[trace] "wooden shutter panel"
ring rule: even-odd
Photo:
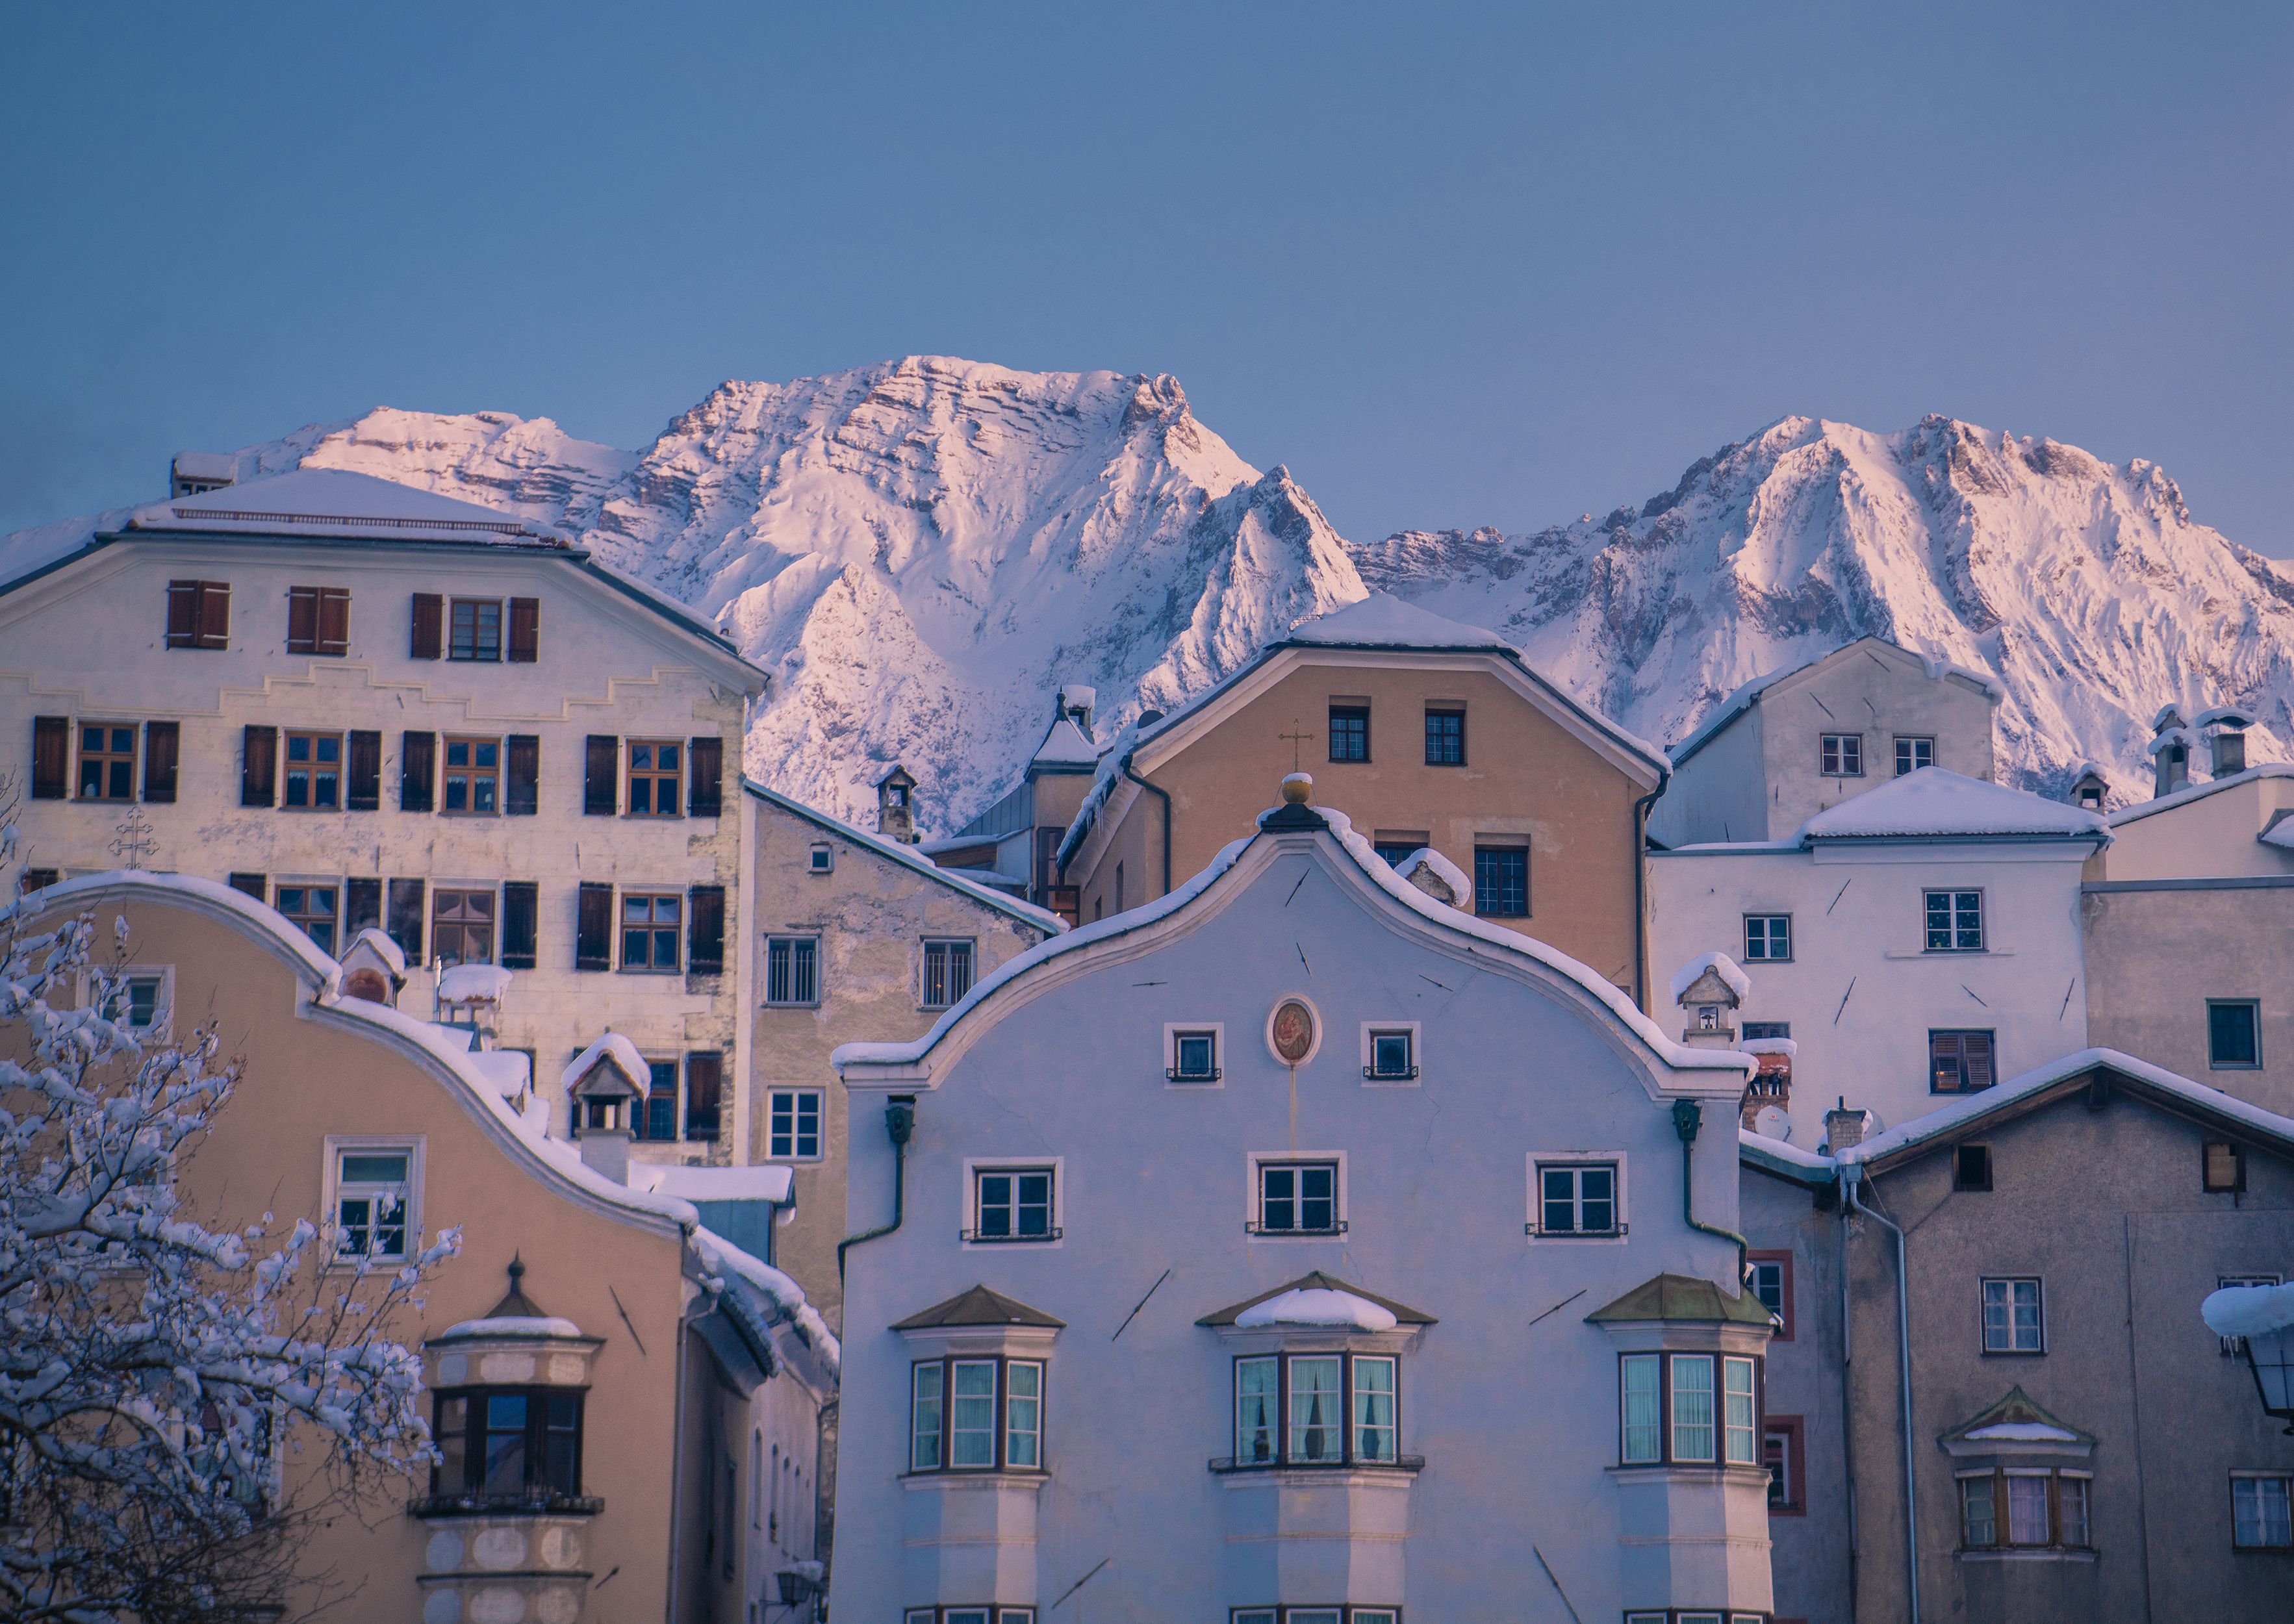
[[[69,718],[42,716],[34,718],[33,775],[30,793],[35,800],[62,800],[68,792],[70,724]]]
[[[348,736],[346,768],[345,805],[347,810],[375,810],[379,808],[382,743],[380,731],[352,731]]]
[[[289,621],[288,635],[288,653],[298,654],[312,654],[317,653],[319,607],[319,589],[306,587],[292,587],[289,595]]]
[[[726,889],[720,886],[692,887],[689,893],[687,969],[690,973],[722,973]]]
[[[199,583],[199,617],[196,646],[204,649],[225,649],[229,646],[230,586],[224,582],[202,581]]]
[[[417,594],[412,597],[411,657],[419,660],[438,660],[443,654],[443,597],[435,594]]]
[[[538,629],[539,599],[514,597],[508,600],[509,614],[508,660],[513,662],[535,662],[538,659]]]
[[[349,878],[345,881],[344,932],[346,944],[368,929],[379,927],[382,923],[382,881],[374,878]]]
[[[241,806],[268,808],[274,805],[278,728],[270,726],[248,725],[244,730]]]
[[[142,800],[148,803],[168,804],[176,800],[180,744],[178,722],[154,720],[145,725]]]
[[[720,816],[722,808],[723,746],[721,737],[692,737],[688,742],[690,779],[688,797],[688,815],[694,816]]]
[[[505,754],[506,780],[502,808],[506,815],[530,816],[538,812],[539,735],[508,735]]]
[[[615,735],[586,735],[583,811],[585,815],[614,816],[618,804],[617,784],[620,743]]]
[[[1966,1085],[1972,1091],[1989,1088],[1995,1081],[1991,1035],[1986,1033],[1967,1033],[1963,1038]]]
[[[345,589],[327,588],[319,592],[316,653],[322,656],[342,657],[347,655],[347,631],[351,594]]]
[[[264,873],[233,872],[227,876],[227,882],[231,888],[249,896],[259,902],[267,901],[267,879]]]
[[[574,968],[578,970],[602,970],[611,969],[610,958],[613,906],[613,887],[609,884],[584,882],[579,888]]]
[[[411,967],[424,963],[425,881],[419,879],[394,879],[389,881],[386,931],[403,954]]]
[[[721,1122],[722,1056],[713,1052],[695,1052],[686,1056],[687,1091],[685,1135],[687,1140],[713,1140],[720,1135]]]
[[[536,965],[538,927],[538,887],[535,882],[507,881],[503,887],[502,903],[501,966],[513,970],[533,970]]]
[[[435,750],[435,734],[426,732],[406,732],[402,737],[402,811],[427,813],[433,810]]]
[[[168,586],[166,646],[169,648],[188,648],[196,646],[198,628],[198,605],[199,583],[194,581],[171,581]]]

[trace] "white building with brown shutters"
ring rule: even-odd
[[[746,1039],[729,943],[741,939],[738,768],[747,703],[764,690],[765,676],[682,607],[608,570],[565,538],[500,512],[345,471],[305,470],[189,494],[136,511],[115,530],[0,559],[0,766],[17,781],[22,859],[30,882],[129,865],[224,880],[295,920],[327,953],[341,954],[363,928],[384,928],[408,961],[402,1009],[429,1016],[441,970],[468,962],[515,972],[492,1019],[499,1045],[530,1052],[535,1084],[550,1095],[573,1054],[608,1029],[633,1041],[651,1071],[635,1154],[642,1160],[740,1160],[732,1092]]]

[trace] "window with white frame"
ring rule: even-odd
[[[1268,1160],[1259,1161],[1255,1167],[1257,1219],[1249,1226],[1253,1233],[1275,1236],[1333,1235],[1345,1232],[1346,1226],[1340,1210],[1338,1165],[1335,1160]]]
[[[1974,889],[1932,889],[1924,892],[1924,951],[1930,953],[1984,951],[1983,892]]]
[[[1175,1027],[1168,1032],[1169,1052],[1165,1076],[1173,1084],[1206,1084],[1220,1082],[1223,1076],[1220,1056],[1220,1028],[1211,1026],[1198,1027]]]
[[[1823,776],[1862,776],[1864,773],[1861,748],[1861,735],[1854,734],[1827,734],[1821,735],[1820,768]]]
[[[1749,914],[1745,916],[1745,954],[1747,962],[1786,962],[1792,959],[1791,915],[1785,914]]]
[[[1394,1355],[1335,1352],[1301,1352],[1238,1358],[1234,1362],[1235,1451],[1230,1465],[1235,1468],[1402,1464],[1398,1449],[1398,1363]]]
[[[1013,1471],[1038,1472],[1044,1469],[1044,1361],[985,1355],[974,1357],[952,1355],[913,1363],[909,1469],[913,1473]]]
[[[1756,1465],[1760,1464],[1761,1362],[1755,1356],[1691,1352],[1638,1352],[1620,1355],[1620,1459],[1623,1465]]]
[[[1619,1162],[1612,1159],[1539,1160],[1534,1163],[1535,1215],[1527,1230],[1533,1235],[1546,1238],[1613,1238],[1625,1233]]]
[[[1934,765],[1934,739],[1931,736],[1900,735],[1894,740],[1895,773],[1898,777]]]
[[[1956,1474],[1964,1549],[2015,1547],[2091,1548],[2091,1474],[2048,1467],[2009,1467]]]
[[[821,1129],[824,1091],[813,1089],[777,1089],[769,1091],[769,1155],[775,1159],[799,1160],[818,1159],[821,1155]]]
[[[2037,1354],[2045,1352],[2042,1281],[2035,1278],[1988,1278],[1981,1280],[1982,1346],[1986,1353]]]
[[[115,985],[114,998],[108,1013],[112,1019],[124,1022],[131,1030],[140,1034],[150,1030],[158,1023],[164,1011],[165,972],[128,972]]]
[[[819,1003],[818,939],[811,937],[769,937],[767,942],[766,1004],[786,1006],[812,1006]]]
[[[334,1254],[339,1263],[399,1263],[408,1259],[411,1239],[414,1152],[411,1145],[339,1147],[335,1149],[333,1213],[336,1231]]]
[[[1682,1609],[1631,1610],[1624,1614],[1625,1624],[1770,1624],[1766,1615],[1722,1610],[1688,1608]]]
[[[1037,1611],[1032,1606],[981,1605],[942,1605],[907,1609],[904,1614],[904,1624],[1035,1624]]]
[[[1401,1624],[1402,1614],[1398,1608],[1328,1605],[1270,1605],[1230,1608],[1230,1624]]]
[[[972,987],[973,975],[973,943],[967,939],[925,940],[923,950],[922,1004],[926,1008],[946,1008],[962,1001]]]
[[[963,1238],[968,1241],[999,1243],[1042,1242],[1060,1239],[1062,1231],[1055,1222],[1055,1169],[1049,1166],[975,1168],[973,1172],[973,1224]]]
[[[2233,1547],[2241,1549],[2294,1549],[2294,1476],[2284,1473],[2234,1472],[2231,1477]]]

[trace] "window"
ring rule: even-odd
[[[910,1472],[948,1471],[1042,1471],[1044,1467],[1044,1364],[1040,1361],[994,1356],[948,1356],[912,1365]]]
[[[2207,1006],[2209,1065],[2213,1069],[2259,1068],[2258,1003],[2249,1000],[2209,1000]],[[86,775],[83,767],[83,784]]]
[[[501,655],[502,609],[500,600],[456,599],[451,604],[449,658],[455,661],[500,662]]]
[[[1644,1352],[1620,1355],[1620,1443],[1622,1465],[1757,1465],[1760,1461],[1761,1408],[1761,1361],[1753,1356],[1689,1352]]]
[[[436,1499],[527,1508],[580,1497],[584,1394],[581,1390],[492,1388],[437,1393],[434,1401],[433,1440],[441,1458],[433,1468],[432,1490]]]
[[[1787,914],[1749,914],[1745,917],[1745,955],[1747,962],[1784,962],[1792,959],[1791,935],[1791,916]]]
[[[674,973],[679,969],[682,898],[674,895],[624,895],[622,901],[622,970],[626,972]]]
[[[826,843],[818,843],[809,848],[809,872],[815,874],[826,874],[834,872],[834,848]]]
[[[2045,1352],[2041,1281],[2036,1279],[1985,1279],[1981,1282],[1984,1352],[1988,1353],[2038,1354]]]
[[[335,1255],[341,1262],[402,1263],[408,1257],[412,1154],[409,1147],[342,1149],[336,1151],[335,1207],[336,1237]]]
[[[1752,1287],[1757,1298],[1780,1323],[1772,1335],[1772,1342],[1794,1341],[1794,1259],[1790,1251],[1753,1251],[1748,1254]]]
[[[84,800],[129,800],[134,795],[136,728],[134,724],[84,723],[80,725],[80,758],[77,798]]]
[[[1932,1030],[1929,1033],[1931,1092],[1936,1093],[1967,1093],[1989,1088],[1996,1079],[1994,1035],[1989,1031]]]
[[[131,1030],[141,1033],[150,1029],[158,1023],[161,1010],[163,977],[157,975],[131,975],[126,978],[124,987],[124,1019]]]
[[[330,955],[335,952],[338,920],[338,888],[331,885],[312,886],[281,883],[277,889],[277,910],[300,927],[317,946]]]
[[[928,1009],[948,1008],[962,1001],[972,985],[973,945],[970,940],[927,940],[923,945],[922,1005]]]
[[[289,587],[289,620],[287,646],[289,654],[342,657],[347,654],[347,624],[351,597],[347,589],[335,588]]]
[[[1483,916],[1517,917],[1527,916],[1527,849],[1517,847],[1493,848],[1477,846],[1475,850],[1475,911]]]
[[[2011,1467],[1997,1471],[1962,1474],[1958,1479],[1963,1547],[1971,1550],[2010,1547],[2083,1549],[2091,1548],[2091,1479],[2084,1472]]]
[[[1864,774],[1860,735],[1844,734],[1826,734],[1821,736],[1820,755],[1820,770],[1823,776],[1861,777]]]
[[[766,1003],[773,1005],[809,1006],[818,1003],[818,939],[813,938],[774,937],[768,938]]]
[[[1397,867],[1416,851],[1432,845],[1430,834],[1424,831],[1381,829],[1375,832],[1372,839],[1373,848],[1378,857],[1390,867]]]
[[[1426,759],[1427,765],[1465,765],[1465,716],[1462,710],[1440,710],[1429,709],[1425,712]]]
[[[1924,893],[1925,927],[1924,952],[1983,952],[1985,944],[1982,914],[1982,892],[1976,890],[1930,890]]]
[[[1989,1192],[1993,1187],[1993,1172],[1991,1147],[1984,1143],[1965,1143],[1954,1148],[1954,1190],[1963,1191]]]
[[[1062,1231],[1053,1224],[1054,1170],[1049,1167],[976,1169],[974,1173],[974,1228],[962,1238],[970,1242],[1036,1242],[1060,1239]]]
[[[821,1155],[820,1135],[823,1091],[809,1089],[781,1089],[769,1092],[769,1157],[782,1159],[802,1160],[818,1159]]]
[[[1398,1366],[1395,1356],[1366,1353],[1303,1352],[1238,1358],[1234,1362],[1236,1432],[1232,1468],[1403,1464],[1398,1451]]]
[[[1619,1198],[1619,1169],[1616,1162],[1540,1163],[1535,1169],[1539,1218],[1529,1232],[1544,1237],[1613,1237],[1625,1233]]]
[[[341,808],[342,735],[289,731],[286,735],[284,795],[281,804],[286,808],[333,810]]]
[[[679,742],[630,740],[629,743],[629,816],[672,817],[680,815],[683,747]]]
[[[2264,1286],[2274,1287],[2282,1283],[2282,1277],[2275,1273],[2217,1275],[2217,1290],[2238,1287]],[[2224,1336],[2219,1339],[2221,1354],[2225,1357],[2235,1357],[2242,1354],[2245,1349],[2245,1339],[2241,1336]]]
[[[1799,1515],[1806,1513],[1803,1488],[1804,1462],[1802,1417],[1769,1416],[1763,1422],[1761,1463],[1769,1474],[1768,1505],[1771,1515]]]
[[[492,963],[494,958],[496,898],[492,890],[439,889],[433,893],[432,952],[443,965]]]
[[[444,793],[442,809],[446,813],[495,814],[500,808],[500,744],[498,739],[461,738],[450,735],[445,739]]]
[[[677,1140],[678,1068],[676,1061],[648,1060],[647,1092],[645,1100],[638,1104],[632,1125],[633,1138],[643,1141],[671,1141]]]
[[[1367,707],[1333,707],[1329,711],[1330,740],[1329,756],[1331,762],[1366,762],[1370,759],[1369,744],[1369,710]]]
[[[1033,1606],[945,1605],[937,1607],[927,1606],[905,1610],[903,1624],[1036,1624],[1037,1611]]]
[[[2290,1491],[2294,1491],[2294,1478],[2280,1474],[2241,1474],[2232,1477],[2234,1548],[2247,1549],[2283,1549],[2294,1547],[2294,1517],[2290,1517]]]
[[[1745,1039],[1789,1039],[1791,1035],[1790,1022],[1744,1021],[1741,1027],[1742,1036]]]
[[[1346,1229],[1338,1209],[1338,1164],[1334,1162],[1265,1162],[1257,1166],[1257,1220],[1251,1232],[1274,1235],[1342,1233]]]
[[[1933,765],[1934,742],[1933,737],[1899,736],[1894,741],[1895,775],[1900,776]]]
[[[1230,1609],[1230,1624],[1401,1624],[1401,1610],[1390,1607],[1363,1607],[1281,1605]]]
[[[1215,1029],[1177,1030],[1172,1034],[1171,1064],[1166,1070],[1167,1079],[1174,1083],[1195,1084],[1220,1082],[1222,1075],[1218,1056],[1219,1031]]]
[[[1377,1081],[1414,1081],[1419,1075],[1414,1049],[1414,1029],[1371,1030],[1367,1034],[1369,1060],[1363,1070],[1366,1078]]]
[[[229,646],[230,589],[229,583],[200,581],[170,581],[168,589],[166,646],[169,648],[224,649]]]

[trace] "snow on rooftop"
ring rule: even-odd
[[[2216,793],[2266,778],[2294,778],[2294,763],[2264,763],[2234,774],[2192,784],[2184,788],[2127,808],[2108,816],[2108,824],[2114,828],[2160,812],[2169,810]]]
[[[1474,895],[1472,881],[1458,865],[1430,847],[1421,847],[1411,852],[1395,866],[1395,873],[1407,881],[1421,870],[1430,873],[1450,889],[1453,897],[1461,905]]]
[[[2103,816],[2025,792],[1973,779],[1942,767],[1929,766],[1855,796],[1809,819],[1799,831],[1802,839],[1992,836],[2002,835],[2045,838],[2108,838]]]
[[[1796,1041],[1788,1037],[1777,1038],[1759,1038],[1744,1040],[1738,1046],[1744,1052],[1755,1055],[1776,1054],[1795,1058],[1797,1052]]]
[[[610,1029],[578,1055],[561,1075],[560,1088],[569,1093],[595,1067],[600,1060],[608,1056],[633,1085],[642,1091],[649,1085],[651,1068],[633,1042],[622,1035]]]
[[[1450,621],[1386,592],[1375,592],[1356,603],[1302,621],[1291,628],[1287,642],[1317,646],[1422,648],[1506,649],[1512,646],[1492,630]]]
[[[1676,972],[1671,983],[1672,998],[1678,1004],[1692,987],[1707,971],[1716,973],[1741,1002],[1750,995],[1751,987],[1749,977],[1735,961],[1724,953],[1708,952],[1690,961]]]
[[[1328,1287],[1293,1288],[1241,1311],[1233,1322],[1240,1329],[1289,1325],[1342,1327],[1368,1331],[1393,1330],[1399,1321],[1390,1310],[1349,1292]]]
[[[801,1287],[789,1276],[753,1256],[704,1226],[697,1226],[692,1233],[696,1250],[704,1267],[718,1274],[733,1274],[774,1305],[784,1317],[795,1323],[807,1342],[819,1352],[833,1372],[841,1367],[841,1343],[807,1298]]]
[[[346,961],[351,952],[363,946],[380,958],[391,974],[401,980],[406,978],[407,965],[403,953],[395,941],[378,927],[370,926],[361,930],[350,942],[344,956]]]
[[[692,1202],[751,1200],[785,1206],[793,1199],[793,1169],[786,1165],[760,1165],[745,1166],[696,1166],[632,1163],[627,1170],[631,1187],[670,1195]]]
[[[2211,1294],[2201,1303],[2201,1315],[2209,1328],[2221,1336],[2261,1336],[2294,1326],[2294,1284],[2225,1287]]]
[[[532,1060],[525,1052],[514,1049],[472,1052],[467,1058],[472,1067],[491,1082],[504,1099],[514,1099],[525,1092],[532,1082]]]
[[[2079,1435],[2063,1428],[2039,1422],[1998,1422],[1965,1432],[1962,1436],[1968,1440],[2077,1442]]]
[[[502,1316],[466,1320],[453,1325],[433,1342],[457,1338],[497,1336],[580,1338],[582,1332],[574,1322],[557,1317]]]
[[[410,535],[483,540],[491,537],[542,540],[555,537],[514,515],[370,475],[341,469],[305,467],[140,508],[126,522],[134,531],[218,530],[298,533]]]
[[[510,970],[492,963],[459,963],[443,970],[438,978],[437,995],[442,1003],[499,1002],[507,992],[515,978]]]
[[[2232,704],[2211,708],[2200,713],[2192,725],[2201,729],[2217,726],[2233,729],[2243,729],[2253,725],[2255,719],[2253,712],[2246,707]]]
[[[1097,761],[1100,753],[1098,748],[1083,732],[1070,715],[1062,715],[1053,722],[1032,757],[1031,761],[1056,765],[1088,766]]]
[[[2257,837],[2259,840],[2278,849],[2294,850],[2294,818],[2283,818]]]

